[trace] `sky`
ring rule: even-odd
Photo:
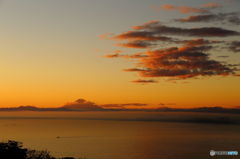
[[[42,107],[56,107],[82,99],[93,102],[99,105],[141,103],[153,107],[164,106],[177,107],[223,106],[228,107],[236,107],[240,105],[240,91],[238,65],[240,61],[239,34],[239,27],[240,21],[239,16],[240,4],[239,0],[150,0],[146,1],[142,0],[67,0],[0,0],[0,39],[1,43],[0,52],[0,107],[13,107],[21,105],[30,105]],[[135,58],[130,55],[141,55]]]

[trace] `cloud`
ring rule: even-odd
[[[240,25],[240,17],[238,13],[238,16],[233,16],[229,17],[228,22],[236,25]]]
[[[209,3],[203,4],[202,7],[205,8],[218,8],[223,6],[218,3],[210,2]]]
[[[128,48],[139,48],[143,49],[148,48],[154,45],[155,44],[150,43],[147,41],[135,40],[137,41],[132,41],[127,43],[119,44],[117,45],[120,46]]]
[[[160,7],[161,10],[170,11],[178,11],[178,12],[183,14],[196,13],[208,13],[210,9],[213,9],[218,8],[223,6],[218,3],[209,2],[209,3],[204,4],[199,7],[183,6],[178,6],[171,4],[165,4]]]
[[[214,14],[205,14],[207,15],[202,15],[190,16],[186,18],[177,19],[174,21],[183,22],[209,22],[213,20],[221,20],[218,18],[222,18]]]
[[[118,54],[108,55],[108,57],[114,58],[118,57],[125,58],[132,58],[138,61],[135,68],[126,69],[123,71],[132,72],[138,72],[140,77],[167,77],[177,79],[183,79],[195,77],[200,76],[213,76],[220,75],[225,76],[234,74],[235,70],[229,65],[224,64],[215,60],[210,59],[209,55],[207,52],[215,48],[214,44],[222,43],[222,41],[216,40],[208,40],[201,38],[200,39],[184,40],[174,41],[178,44],[183,44],[183,46],[163,48],[163,49],[150,50],[140,54],[138,52],[138,56],[130,55],[126,55]],[[146,41],[157,41],[157,39],[163,35],[185,36],[222,37],[238,35],[240,34],[236,31],[223,29],[215,27],[187,28],[171,27],[163,25],[161,23],[154,21],[155,22],[146,23],[142,25],[134,27],[136,30],[123,33],[115,36],[114,38],[127,40],[138,39],[138,43],[140,44],[141,38],[144,45]],[[152,83],[157,81],[147,80],[135,80],[134,83]],[[171,39],[173,42],[172,38],[167,38],[167,40]]]
[[[230,56],[216,56],[219,58],[228,58]]]
[[[233,41],[228,44],[228,49],[231,51],[236,52],[234,53],[240,52],[240,41]]]
[[[215,60],[210,59],[208,54],[204,52],[211,50],[213,47],[205,45],[209,42],[201,39],[189,41],[181,47],[173,47],[148,51],[146,53],[146,57],[139,58],[139,61],[136,68],[125,69],[125,71],[132,72],[137,72],[142,77],[168,77],[178,79],[183,79],[190,78],[198,76],[213,76],[220,75],[224,76],[234,74],[234,69],[229,65],[225,65]]]
[[[101,105],[102,107],[109,108],[123,108],[135,106],[135,107],[138,106],[136,107],[141,106],[139,107],[144,106],[148,106],[148,104],[144,103],[126,103],[122,104],[107,104]]]
[[[163,106],[172,105],[176,105],[176,103],[160,103],[159,106]]]
[[[173,27],[164,25],[160,23],[154,23],[146,24],[138,26],[135,26],[135,30],[122,33],[113,37],[116,39],[127,40],[131,39],[138,40],[159,41],[173,41],[173,38],[164,36],[165,35],[183,36],[208,37],[223,37],[240,35],[240,33],[236,31],[232,30],[225,29],[218,27],[209,27],[189,28]]]
[[[111,104],[102,104],[102,105],[94,103],[94,102],[89,101],[80,98],[80,99],[77,100],[73,102],[68,103],[63,106],[59,108],[55,108],[58,110],[63,110],[70,111],[68,110],[77,111],[102,111],[114,108],[115,109],[129,109],[126,107],[137,107],[148,106],[148,104],[144,103],[127,103],[115,104],[117,103]]]
[[[211,41],[200,38],[198,39],[187,40],[183,41],[184,44],[188,46],[199,46],[211,44],[218,43],[222,42],[220,41],[212,41],[214,40]]]
[[[121,57],[125,58],[129,59],[128,58],[132,59],[136,59],[146,57],[148,56],[143,53],[133,53],[135,54],[128,55],[124,55]]]
[[[149,83],[157,83],[159,81],[153,80],[147,80],[137,79],[139,80],[134,80],[131,82],[136,83],[140,83],[144,84]]]
[[[156,20],[152,20],[150,21],[149,21],[140,26],[133,26],[132,29],[137,30],[141,30],[145,28],[147,26],[151,26],[158,25],[160,22]]]
[[[135,59],[144,57],[148,56],[142,53],[137,53],[129,55],[126,55],[118,53],[115,53],[111,54],[105,55],[106,58],[122,58],[131,59]]]
[[[162,5],[160,8],[163,10],[168,11],[177,11],[184,14],[193,13],[206,13],[209,11],[206,9],[201,8],[197,8],[186,6],[177,6],[170,4],[164,4],[166,5]]]
[[[120,50],[115,50],[114,53],[103,56],[106,58],[115,58],[123,56],[121,55],[122,51]]]
[[[222,76],[235,76],[239,70],[239,65],[230,64],[226,62],[219,61],[218,55],[212,56],[219,48],[236,52],[240,52],[240,41],[227,42],[234,38],[240,36],[239,30],[234,30],[235,27],[229,27],[229,24],[237,24],[240,22],[238,12],[224,13],[215,13],[209,12],[210,9],[222,7],[217,3],[208,3],[201,6],[201,8],[195,8],[184,6],[165,5],[161,7],[166,10],[176,10],[183,13],[205,13],[202,14],[174,20],[182,23],[191,22],[220,22],[222,27],[212,27],[205,24],[197,27],[190,27],[189,25],[186,27],[167,24],[159,21],[151,21],[144,23],[141,25],[133,26],[132,29],[112,36],[111,39],[114,40],[124,42],[117,45],[123,47],[141,49],[145,50],[141,52],[133,52],[126,54],[116,53],[105,56],[109,58],[118,58],[131,59],[133,66],[132,68],[124,69],[125,72],[135,72],[140,79],[131,81],[134,83],[156,83],[158,78],[163,78],[168,81],[172,81],[186,79],[201,77]],[[227,24],[229,28],[225,28],[223,24]],[[227,56],[223,54],[222,58]]]
[[[115,54],[110,54],[104,56],[107,58],[115,58],[120,57],[122,56],[118,53],[113,53]]]
[[[222,24],[224,23],[228,23],[236,25],[238,25],[240,24],[240,20],[239,13],[235,12],[231,13],[226,13],[212,14],[208,14],[200,15],[190,16],[186,18],[182,18],[174,20],[176,21],[184,23],[189,22],[187,23],[192,22],[218,22]]]
[[[93,102],[87,101],[84,99],[80,99],[82,98],[76,100],[76,101],[69,103],[68,103],[61,107],[64,108],[74,110],[92,111],[96,110],[100,110],[104,109],[102,107],[98,105]]]
[[[136,68],[131,68],[127,69],[124,69],[124,71],[129,72],[140,72],[144,71],[144,69]]]
[[[164,36],[159,35],[154,32],[150,31],[128,31],[130,32],[126,32],[116,36],[113,38],[120,40],[138,40],[155,41],[172,41],[172,38]]]
[[[110,38],[114,35],[111,33],[104,33],[106,34],[102,34],[98,36],[99,38],[103,40],[104,39],[112,39]]]

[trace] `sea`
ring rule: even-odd
[[[43,150],[48,150],[54,156],[60,157],[69,156],[84,159],[209,159],[217,159],[240,158],[240,155],[234,156],[211,156],[209,151],[236,151],[240,152],[240,124],[233,122],[206,122],[219,119],[229,119],[239,121],[239,115],[229,114],[203,113],[186,113],[174,112],[170,113],[164,112],[0,112],[0,138],[1,142],[12,140],[22,142],[24,147],[32,149]]]

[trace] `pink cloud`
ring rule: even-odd
[[[193,13],[206,13],[209,11],[206,9],[201,8],[197,8],[186,6],[177,6],[170,4],[164,4],[166,5],[162,5],[161,8],[162,9],[168,11],[177,11],[184,14]]]

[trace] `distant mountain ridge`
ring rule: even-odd
[[[12,107],[0,108],[0,111],[137,111],[156,112],[198,112],[217,113],[229,113],[240,114],[240,109],[238,108],[233,108],[215,107],[208,107],[188,108],[177,108],[161,107],[154,109],[139,108],[137,109],[117,108],[111,109],[113,108],[92,107],[86,107],[88,106],[81,107],[72,105],[70,106],[65,106],[53,108],[53,107],[46,108],[42,108],[34,106],[30,106],[28,105],[26,106]]]

